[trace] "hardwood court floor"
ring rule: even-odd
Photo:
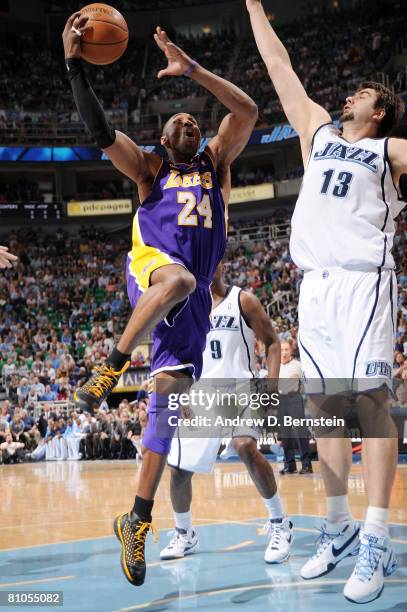
[[[112,521],[117,514],[127,510],[132,506],[140,468],[134,461],[95,461],[91,462],[47,462],[0,467],[2,485],[0,517],[0,549],[14,548],[94,538],[112,535]],[[227,521],[245,521],[265,516],[265,509],[242,463],[217,463],[211,475],[195,475],[194,480],[193,520],[196,525],[223,523]],[[315,474],[302,476],[296,475],[278,476],[278,464],[274,464],[274,468],[287,513],[291,515],[312,515],[325,516],[325,498],[323,484],[318,469],[318,464],[314,464]],[[407,466],[399,466],[391,501],[390,522],[407,525]],[[154,522],[159,529],[173,527],[172,513],[169,492],[169,471],[165,470],[154,509]],[[350,503],[356,519],[363,519],[367,503],[360,465],[353,465],[350,480]]]

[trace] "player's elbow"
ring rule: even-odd
[[[247,108],[246,109],[245,114],[247,114],[247,118],[255,124],[257,122],[259,114],[258,107],[256,103],[252,100],[250,99],[247,104]]]

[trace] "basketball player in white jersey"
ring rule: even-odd
[[[234,286],[226,287],[223,278],[223,263],[218,266],[211,287],[213,305],[211,316],[211,329],[207,336],[206,348],[203,357],[203,379],[251,379],[255,377],[255,336],[265,344],[268,377],[277,382],[280,368],[280,342],[271,322],[257,297]],[[180,558],[197,551],[198,539],[191,522],[192,478],[194,472],[209,473],[214,465],[222,439],[222,433],[209,438],[185,437],[175,435],[168,456],[168,463],[171,468],[171,495],[176,527],[173,538],[160,555],[162,559]],[[266,507],[269,519],[266,525],[270,538],[264,557],[266,563],[280,563],[288,559],[293,538],[292,524],[285,515],[271,465],[258,449],[256,441],[259,432],[243,426],[233,429],[232,436],[234,448],[244,463]]]
[[[387,523],[389,502],[397,464],[397,435],[391,419],[386,385],[391,383],[396,294],[395,264],[391,252],[395,230],[394,219],[403,207],[397,191],[400,175],[407,171],[407,141],[386,137],[403,115],[403,104],[392,91],[375,82],[364,82],[346,101],[341,119],[343,130],[337,129],[327,111],[309,98],[293,69],[287,52],[268,21],[260,0],[246,0],[256,42],[289,122],[299,134],[305,171],[303,183],[293,217],[290,247],[293,260],[305,272],[299,300],[299,341],[302,365],[306,379],[319,379],[322,393],[328,379],[349,379],[352,391],[366,391],[358,399],[358,411],[362,427],[381,418],[381,426],[389,433],[386,438],[365,438],[363,445],[363,470],[368,499],[366,521],[360,532],[351,515],[348,502],[348,480],[351,464],[350,439],[320,438],[318,444],[320,467],[327,495],[327,520],[322,529],[316,553],[302,568],[301,574],[304,579],[316,578],[331,571],[340,560],[350,554],[358,554],[356,566],[344,589],[345,598],[357,603],[369,602],[380,596],[384,586],[384,577],[394,571],[396,563],[390,542]]]

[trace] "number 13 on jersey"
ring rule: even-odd
[[[205,194],[199,204],[197,204],[197,199],[195,193],[188,191],[179,191],[177,194],[177,199],[178,203],[184,205],[178,216],[178,225],[187,226],[198,226],[198,215],[204,219],[203,228],[212,229],[212,211],[210,198],[208,194]]]
[[[321,189],[321,193],[328,196],[331,192],[334,197],[344,198],[347,196],[353,176],[352,172],[347,172],[343,171],[338,173],[334,179],[335,170],[331,169],[323,172],[324,179],[323,184]],[[331,185],[333,178],[334,180],[332,190]]]

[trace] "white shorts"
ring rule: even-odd
[[[206,412],[200,407],[199,411],[194,412],[195,407],[191,405],[192,413],[213,418],[217,415],[234,418],[238,416],[240,420],[238,424],[231,426],[212,425],[202,428],[199,432],[195,426],[190,428],[184,425],[178,427],[173,438],[167,460],[169,466],[197,473],[210,473],[216,461],[220,446],[224,438],[249,437],[257,440],[261,432],[244,422],[248,419],[257,418],[258,414],[252,414],[250,406],[244,405],[235,405],[231,402],[232,410],[229,414],[227,409],[229,403],[225,399],[225,412],[218,404],[213,410]],[[250,395],[252,379],[215,379],[215,382],[210,379],[202,378],[199,382],[194,384],[193,389],[210,393],[217,392],[227,394],[241,394]]]
[[[391,386],[397,299],[397,281],[393,270],[386,269],[375,272],[352,271],[339,268],[306,272],[300,289],[299,310],[299,345],[302,367],[309,392],[317,388],[319,382],[322,392],[329,393],[335,392],[333,379],[345,379],[352,391],[359,391],[378,388],[385,383]]]
[[[213,437],[209,438],[179,437],[179,430],[177,430],[172,441],[170,451],[167,459],[168,465],[174,467],[196,473],[210,473],[216,461],[222,438]]]

